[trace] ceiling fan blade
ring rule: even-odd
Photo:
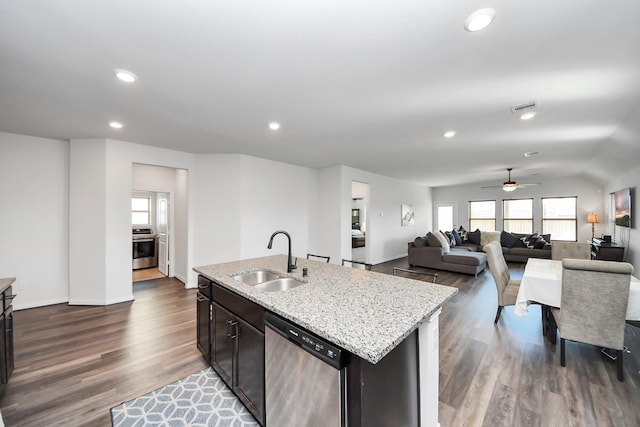
[[[530,187],[534,186],[543,185],[540,183],[527,183],[523,184],[518,184],[517,187],[520,188]]]
[[[500,188],[503,186],[501,185],[497,185],[493,186],[484,186],[480,187],[483,189],[494,188]]]

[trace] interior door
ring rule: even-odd
[[[158,244],[158,268],[161,273],[169,277],[169,193],[157,193],[157,232],[159,241]]]

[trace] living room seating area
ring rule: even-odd
[[[454,272],[477,275],[486,268],[487,259],[482,247],[492,242],[499,242],[504,258],[508,262],[526,263],[530,257],[548,259],[552,256],[550,235],[512,233],[503,231],[486,231],[476,230],[472,232],[467,232],[462,228],[445,232],[430,232],[425,236],[419,236],[413,241],[408,243],[408,262],[410,266],[418,266]]]

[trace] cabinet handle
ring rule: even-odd
[[[208,298],[200,295],[197,295],[197,301],[199,301],[203,302],[208,301]]]
[[[235,339],[237,336],[237,328],[238,322],[232,319],[227,321],[227,336],[231,339]]]

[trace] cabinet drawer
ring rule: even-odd
[[[233,292],[228,290],[213,282],[212,285],[212,292],[213,300],[250,324],[264,333],[264,308],[256,304]]]
[[[205,296],[210,299],[211,299],[212,295],[211,289],[212,283],[210,280],[204,277],[199,275],[198,278],[198,291]]]

